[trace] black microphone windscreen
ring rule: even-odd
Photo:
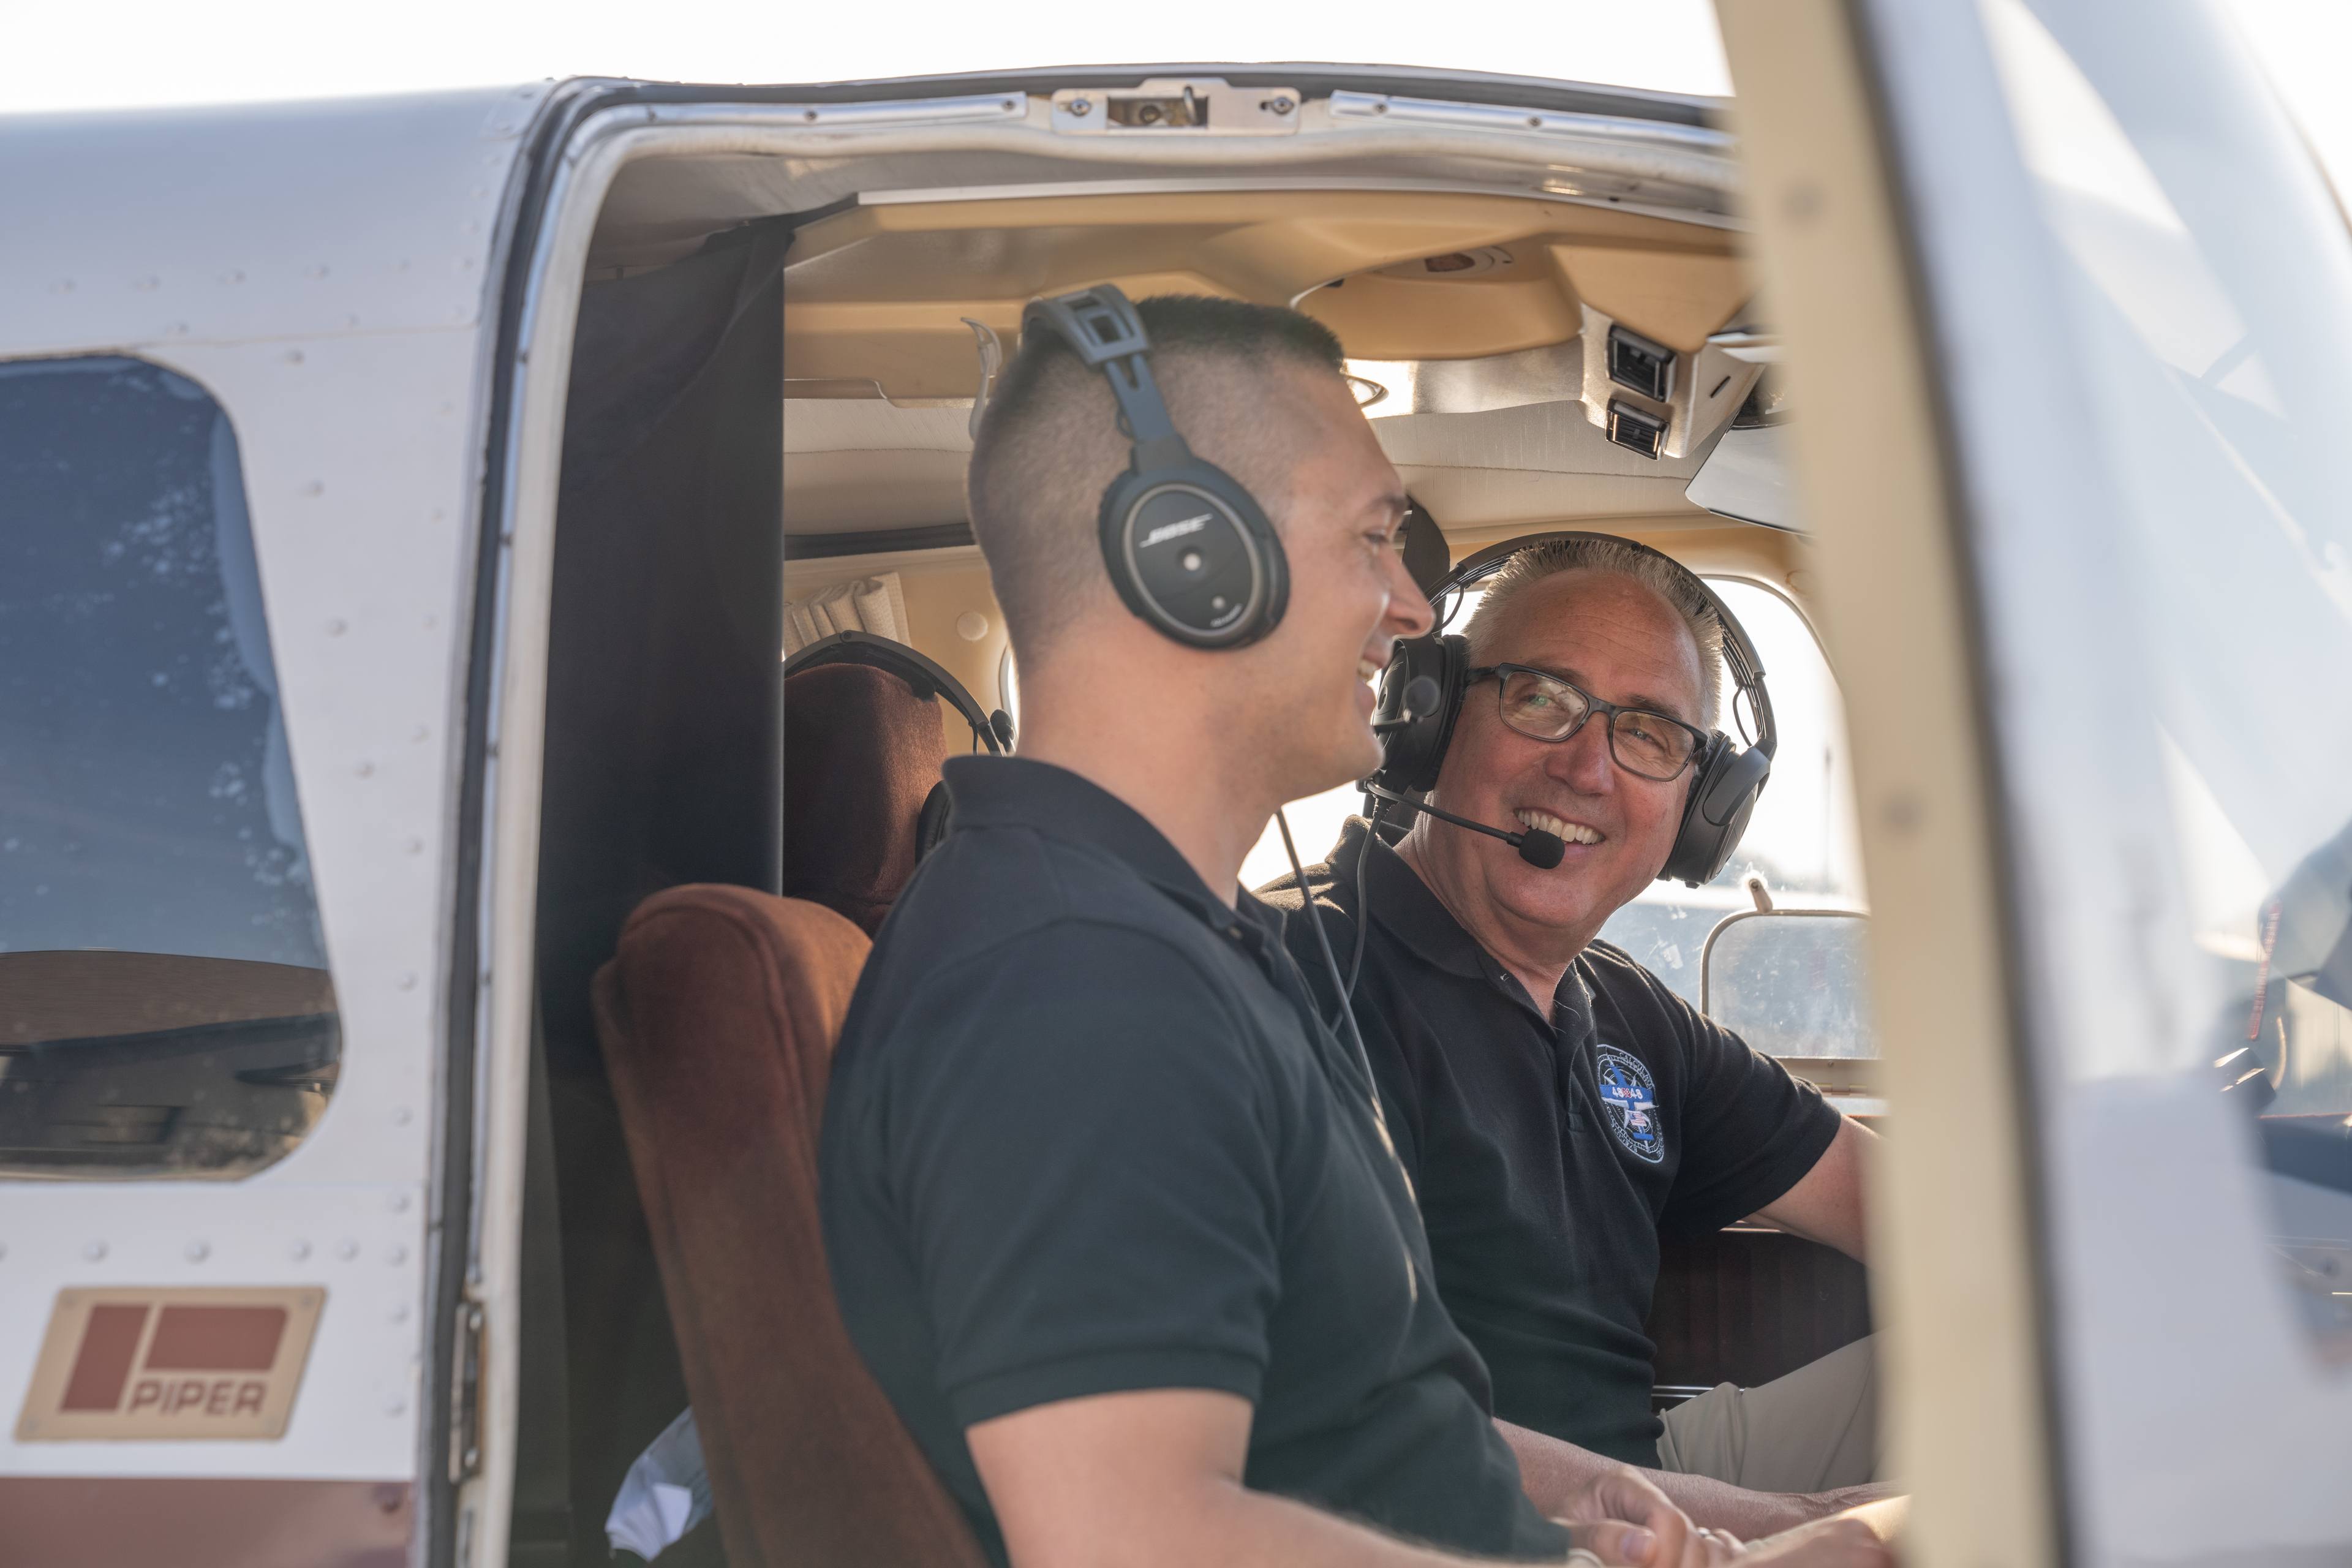
[[[1564,857],[1564,842],[1560,837],[1549,832],[1528,828],[1518,836],[1517,851],[1523,860],[1540,868],[1548,869],[1559,868]]]
[[[1430,677],[1421,676],[1408,682],[1403,694],[1404,713],[1415,718],[1433,716],[1436,712],[1444,696],[1437,682]]]

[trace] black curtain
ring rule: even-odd
[[[639,277],[589,284],[582,304],[570,388],[553,581],[537,951],[558,1225],[541,1202],[525,1215],[524,1392],[515,1543],[539,1561],[580,1563],[607,1563],[602,1521],[628,1464],[688,1401],[651,1247],[593,1025],[589,987],[629,911],[648,894],[683,882],[717,881],[776,890],[781,853],[782,442],[782,261],[791,227],[779,219],[718,236],[695,256]],[[716,1560],[716,1529],[693,1543]]]

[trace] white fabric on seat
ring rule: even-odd
[[[784,654],[788,656],[805,645],[842,631],[856,630],[901,642],[909,641],[908,619],[899,574],[892,572],[833,584],[806,598],[785,605]]]
[[[630,1466],[604,1524],[612,1551],[627,1551],[650,1563],[711,1513],[715,1505],[691,1409],[682,1413]]]

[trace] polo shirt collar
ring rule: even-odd
[[[1499,986],[1502,972],[1408,863],[1390,845],[1375,839],[1364,871],[1370,893],[1372,917],[1422,960],[1451,973]],[[1567,1010],[1572,1025],[1591,1019],[1591,998],[1577,963],[1570,964],[1552,1001]],[[1370,826],[1364,818],[1351,816],[1344,826],[1340,844],[1331,858],[1335,876],[1349,883]]]
[[[1493,963],[1402,857],[1387,843],[1374,839],[1363,869],[1372,918],[1423,960],[1447,972],[1471,979],[1486,980]],[[1329,860],[1336,881],[1352,893],[1356,868],[1370,829],[1366,818],[1349,817],[1343,826],[1340,842]]]
[[[1075,772],[1032,759],[969,755],[947,758],[942,768],[956,826],[1018,826],[1057,840],[1088,847],[1111,856],[1222,932],[1239,922],[1235,910],[1213,894],[1192,866],[1157,827],[1125,802]]]

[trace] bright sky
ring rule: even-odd
[[[662,5],[630,0],[415,0],[358,11],[304,0],[130,0],[109,5],[28,5],[12,8],[0,69],[0,104],[26,110],[374,92],[574,75],[610,75],[710,82],[799,82],[1106,61],[1363,59],[1611,81],[1717,95],[1730,90],[1707,0],[1552,0],[1533,27],[1524,6],[1471,8],[1424,0],[1364,0],[1343,8],[1248,0],[1190,0],[1177,6],[1029,0],[1012,5],[913,0],[892,5],[731,0]]]
[[[1031,0],[1013,7],[912,0],[890,6],[736,0],[661,5],[625,0],[404,0],[398,6],[356,9],[302,0],[118,0],[112,5],[20,5],[10,9],[0,62],[0,110],[66,110],[375,93],[593,74],[712,82],[815,81],[1083,62],[1360,59],[1552,77],[1709,94],[1731,91],[1709,0],[1551,0],[1544,6],[1451,5],[1443,0],[1360,0],[1344,8],[1255,0],[1189,0],[1181,7]],[[2352,95],[2342,91],[2345,62],[2352,59],[2352,5],[2344,0],[2226,0],[2345,190],[2352,190]]]
[[[657,5],[634,0],[410,0],[394,7],[355,10],[307,0],[118,0],[114,5],[19,5],[10,14],[0,59],[0,110],[50,110],[380,93],[592,74],[720,83],[817,81],[1087,62],[1362,59],[1596,81],[1721,96],[1732,90],[1709,0],[1551,0],[1543,7],[1454,5],[1442,0],[1361,0],[1344,8],[1251,0],[1189,0],[1180,7],[1033,0],[1013,6],[908,0],[892,6],[736,0]],[[2225,0],[2332,172],[2339,192],[2352,193],[2352,94],[2344,90],[2345,62],[2352,59],[2352,0]],[[1344,803],[1336,796],[1302,813],[1300,850],[1318,858]],[[1256,857],[1270,873],[1280,854],[1271,837]]]
[[[1538,11],[1517,5],[1465,6],[1423,0],[1362,0],[1343,9],[1244,0],[1193,0],[1176,7],[1032,0],[1014,7],[909,0],[896,6],[780,5],[773,0],[706,0],[695,5],[651,5],[636,0],[408,0],[395,7],[356,10],[304,0],[121,0],[110,5],[15,6],[0,66],[0,108],[26,110],[373,93],[591,73],[701,81],[807,81],[1094,61],[1364,59],[1557,77],[1718,95],[1731,90],[1708,0],[1553,0]],[[2352,8],[2336,0],[2227,0],[2309,118],[2352,131],[2352,109],[2328,103],[2352,50]]]

